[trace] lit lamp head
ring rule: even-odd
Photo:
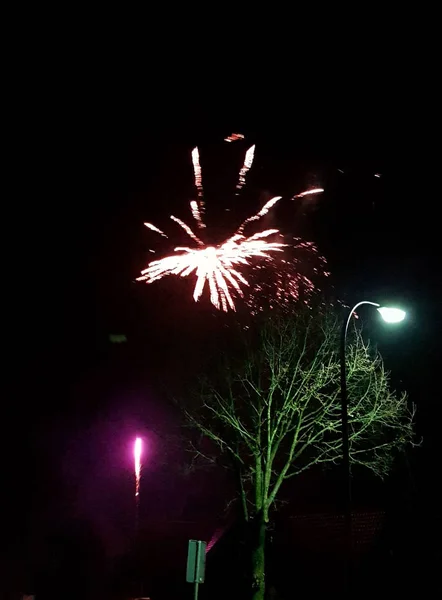
[[[377,309],[381,316],[384,321],[388,323],[396,323],[400,322],[404,320],[406,315],[405,311],[397,308],[389,307],[379,307]]]

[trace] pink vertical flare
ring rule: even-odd
[[[140,488],[141,464],[142,446],[142,438],[137,437],[135,441],[134,448],[134,454],[135,476],[135,496],[137,497],[139,496]]]

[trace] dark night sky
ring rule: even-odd
[[[210,177],[214,213],[220,208],[216,187],[229,180],[229,160],[218,163],[225,135],[237,129],[257,144],[255,170],[249,175],[256,194],[245,192],[243,209],[247,212],[259,206],[259,190],[288,194],[316,182],[327,189],[304,225],[307,237],[315,239],[328,259],[338,294],[355,303],[362,298],[384,301],[401,301],[411,314],[402,331],[389,332],[377,327],[373,331],[389,366],[419,406],[419,428],[426,442],[418,457],[420,486],[428,502],[435,495],[434,471],[438,464],[438,423],[442,415],[439,385],[441,318],[439,307],[439,227],[437,195],[439,169],[416,119],[405,132],[398,121],[392,124],[383,112],[360,115],[340,129],[338,116],[323,127],[312,117],[299,118],[284,109],[284,116],[248,110],[245,99],[237,111],[233,106],[203,110],[174,104],[151,110],[148,118],[126,104],[118,107],[83,103],[75,112],[59,113],[48,131],[43,125],[23,131],[10,217],[5,225],[10,237],[6,289],[8,309],[4,314],[7,363],[3,397],[3,455],[8,523],[20,523],[9,528],[9,542],[25,537],[28,526],[65,494],[62,464],[56,448],[88,447],[88,427],[100,427],[105,438],[117,411],[122,411],[121,395],[128,396],[128,413],[118,421],[117,443],[160,408],[151,398],[148,410],[137,389],[145,360],[155,360],[158,345],[168,353],[160,339],[163,327],[178,338],[190,332],[185,323],[176,328],[166,317],[174,314],[185,322],[188,309],[193,320],[198,309],[166,287],[148,288],[132,284],[149,243],[143,221],[164,222],[172,208],[185,217],[192,183],[188,154],[194,144],[200,144]],[[126,332],[133,347],[107,346],[107,334]],[[86,452],[80,471],[94,459]],[[239,145],[230,149],[238,162]],[[211,213],[209,193],[206,210]]]

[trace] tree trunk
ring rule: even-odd
[[[253,600],[264,600],[265,590],[265,553],[266,531],[266,523],[262,512],[259,512],[255,519],[252,552],[252,572]]]

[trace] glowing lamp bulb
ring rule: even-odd
[[[400,322],[404,320],[406,315],[405,311],[397,308],[389,307],[379,307],[377,309],[384,321],[388,323],[396,323]]]

